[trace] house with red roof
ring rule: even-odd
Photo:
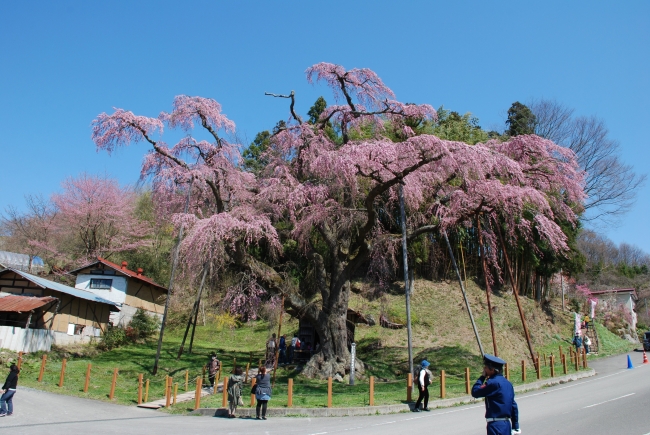
[[[128,269],[128,262],[122,262],[120,266],[98,256],[97,261],[83,266],[69,273],[76,275],[75,288],[91,292],[104,299],[114,302],[120,307],[120,311],[112,314],[110,321],[115,325],[127,325],[139,308],[157,316],[162,317],[165,301],[167,294],[167,289],[146,276],[143,269],[139,268],[135,271]]]

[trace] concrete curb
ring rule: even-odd
[[[334,417],[380,415],[407,412],[413,410],[414,402],[390,405],[343,408],[268,408],[267,417]],[[570,382],[595,375],[596,371],[592,369],[588,371],[553,378],[545,379],[515,387],[515,392],[522,392],[540,389],[546,387]],[[459,405],[477,403],[483,399],[475,399],[470,396],[463,396],[456,398],[429,401],[429,409],[453,407]],[[201,408],[189,413],[195,415],[217,417],[227,417],[229,411],[225,408]],[[241,407],[237,411],[237,417],[255,418],[255,408]]]

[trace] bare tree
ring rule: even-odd
[[[575,117],[573,110],[554,100],[542,100],[532,101],[529,106],[537,118],[536,133],[574,151],[581,167],[587,174],[585,191],[588,196],[585,206],[586,212],[581,219],[588,221],[610,222],[626,212],[635,202],[638,189],[644,184],[647,175],[635,173],[631,165],[624,164],[620,157],[619,143],[609,137],[609,132],[603,120],[596,117]]]
[[[0,215],[0,229],[5,239],[5,249],[20,253],[28,254],[29,256],[39,255],[48,260],[48,254],[42,250],[35,247],[33,242],[43,243],[47,243],[51,236],[54,221],[57,214],[56,209],[50,201],[41,195],[25,195],[26,210],[23,214],[11,205],[6,209],[4,214]]]

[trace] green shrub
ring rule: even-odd
[[[142,309],[138,309],[129,323],[125,331],[127,336],[131,341],[136,342],[142,340],[146,340],[152,337],[160,327],[160,322],[157,316],[150,315]]]
[[[115,326],[109,325],[106,331],[102,336],[98,347],[103,350],[110,350],[121,346],[127,343],[129,340],[126,334],[126,330],[120,326]]]

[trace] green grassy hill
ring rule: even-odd
[[[25,356],[20,381],[21,385],[107,401],[114,368],[119,368],[119,372],[114,401],[132,405],[137,399],[137,379],[139,374],[150,380],[150,400],[163,397],[165,375],[172,376],[179,385],[179,392],[185,391],[185,374],[189,376],[189,389],[194,390],[193,380],[201,374],[209,353],[215,349],[224,364],[224,372],[228,373],[235,363],[244,367],[251,360],[254,366],[263,356],[265,342],[276,327],[264,321],[255,321],[236,328],[220,327],[215,323],[197,326],[193,354],[175,360],[183,332],[182,328],[169,330],[165,337],[159,372],[156,376],[150,375],[156,349],[156,342],[127,346],[102,353],[89,346],[57,350],[49,354],[43,381],[37,382],[41,354],[33,354]],[[436,283],[417,279],[412,297],[414,358],[417,364],[424,356],[431,362],[434,373],[445,370],[448,376],[449,396],[464,394],[463,376],[465,367],[469,367],[473,376],[480,372],[482,366],[477,345],[458,285],[454,283]],[[404,399],[404,381],[408,368],[406,329],[392,330],[376,326],[357,325],[355,338],[359,356],[367,365],[366,375],[377,376],[376,403],[395,403]],[[534,375],[513,294],[493,294],[492,302],[496,326],[499,355],[511,363],[511,377],[515,383],[521,382],[521,360],[526,359],[530,379]],[[572,315],[551,306],[541,310],[534,301],[522,298],[535,350],[541,354],[558,354],[558,345],[568,352],[572,330]],[[364,289],[360,283],[361,291],[351,295],[350,307],[376,319],[384,312],[395,322],[402,322],[405,317],[405,300],[398,284],[388,295],[372,300],[363,297]],[[290,368],[282,368],[277,372],[276,398],[286,394],[286,380],[294,377],[296,384],[294,406],[322,406],[326,388],[324,382],[302,379]],[[468,295],[485,351],[493,353],[485,293],[476,284],[467,282]],[[354,389],[341,384],[335,386],[335,406],[367,404],[368,386],[364,379]],[[628,351],[632,346],[599,326],[601,341],[600,356]],[[285,315],[283,333],[289,335],[298,330],[298,321]],[[87,365],[92,363],[91,380],[88,393],[82,392]],[[62,358],[68,358],[63,387],[58,387]],[[215,396],[203,401],[203,406],[220,406],[221,398]],[[4,364],[16,359],[16,354],[2,351],[0,359]]]

